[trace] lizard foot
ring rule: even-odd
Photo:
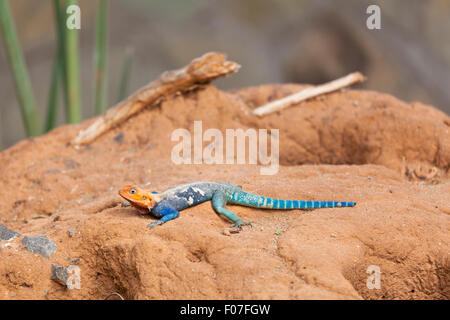
[[[159,220],[154,222],[153,222],[149,224],[148,225],[149,228],[151,229],[159,225],[161,225],[165,222]]]
[[[248,226],[252,227],[252,224],[249,222],[244,222],[243,220],[239,220],[237,221],[231,225],[231,228],[236,228],[241,229],[242,226]]]

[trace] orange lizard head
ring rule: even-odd
[[[140,213],[144,214],[148,214],[151,209],[156,205],[157,201],[154,194],[148,191],[142,189],[138,187],[129,185],[121,188],[118,193],[122,197],[128,201],[134,207],[139,210]]]

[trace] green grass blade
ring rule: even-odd
[[[128,96],[129,84],[131,76],[131,70],[133,54],[134,50],[127,48],[125,55],[124,61],[122,67],[120,79],[119,91],[118,98],[117,102],[121,101],[127,97]]]
[[[107,0],[99,0],[97,10],[96,33],[96,38],[94,58],[95,70],[95,83],[96,87],[95,92],[95,114],[98,115],[104,113],[107,102],[107,71],[106,73],[107,57]]]
[[[39,116],[37,110],[30,80],[23,57],[22,51],[19,44],[9,6],[6,0],[0,0],[0,23],[6,50],[11,68],[15,84],[17,96],[21,110],[22,117],[26,131],[28,136],[34,136],[42,134]]]
[[[45,128],[46,132],[54,128],[56,122],[58,111],[57,107],[58,101],[59,81],[62,82],[64,96],[64,100],[67,109],[68,104],[68,93],[66,71],[66,51],[65,34],[66,30],[65,17],[65,6],[61,7],[60,0],[53,0],[53,6],[57,38],[57,55],[54,63],[49,94],[47,114]]]
[[[68,123],[77,123],[81,121],[81,98],[79,58],[79,29],[70,29],[65,26],[66,60],[66,76],[68,96],[67,114],[66,115]],[[72,5],[77,5],[77,0],[66,0],[66,8]],[[69,17],[68,13],[65,17]]]
[[[55,126],[58,110],[57,111],[58,97],[58,90],[59,86],[58,84],[60,80],[62,74],[60,57],[58,54],[54,63],[49,94],[47,113],[45,128],[45,132],[47,132],[54,128]]]
[[[68,115],[68,104],[69,106],[68,97],[67,77],[66,66],[66,39],[65,41],[67,27],[66,29],[65,18],[66,14],[64,5],[61,9],[60,0],[53,0],[53,5],[54,13],[56,24],[57,37],[58,49],[58,59],[60,63],[60,72],[62,83],[64,95],[64,100],[66,108],[66,112]]]

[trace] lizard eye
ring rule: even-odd
[[[146,196],[143,196],[142,199],[145,200],[146,200]]]
[[[134,195],[135,193],[136,195],[136,190],[134,188],[130,190],[130,194]]]

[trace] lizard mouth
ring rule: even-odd
[[[129,201],[129,202],[133,208],[137,209],[140,214],[142,215],[149,214],[150,211],[149,208],[144,206],[139,203],[136,203],[125,197],[122,197],[126,200]]]

